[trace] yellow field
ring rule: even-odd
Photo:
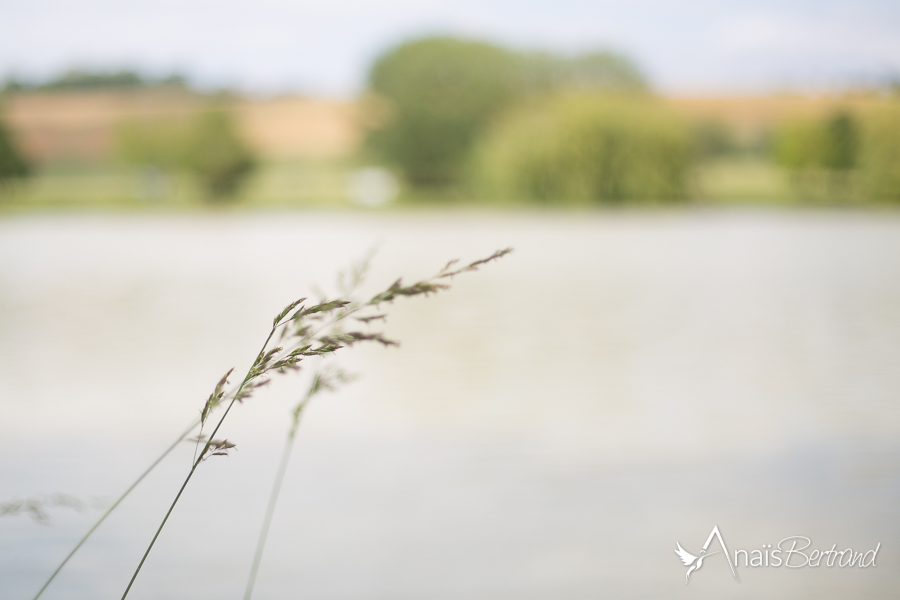
[[[190,114],[203,107],[204,99],[188,92],[173,90],[147,90],[147,91],[20,94],[7,99],[3,108],[6,117],[28,156],[38,163],[103,161],[113,157],[115,125],[126,119]],[[255,149],[266,159],[301,158],[329,158],[345,156],[352,153],[359,143],[360,136],[354,103],[294,97],[281,97],[269,99],[240,99],[232,102],[243,132]]]

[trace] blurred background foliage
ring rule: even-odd
[[[369,80],[371,89],[388,103],[388,116],[385,124],[371,132],[367,141],[372,149],[399,168],[410,183],[422,186],[444,185],[458,181],[464,161],[476,138],[491,119],[514,101],[519,93],[515,70],[516,54],[490,44],[446,38],[431,38],[403,44],[377,59],[371,70]]]
[[[184,76],[176,73],[160,78],[145,77],[141,73],[132,70],[110,71],[100,71],[96,72],[77,69],[73,69],[42,82],[32,82],[9,76],[4,83],[4,91],[71,91],[104,89],[109,90],[123,90],[162,87],[187,88],[187,82]]]
[[[864,193],[871,198],[882,199],[896,203],[900,202],[900,102],[894,102],[888,105],[879,106],[864,115],[861,128],[861,141],[858,158]]]
[[[207,108],[197,116],[188,131],[188,136],[185,146],[185,165],[189,171],[197,177],[209,197],[215,199],[232,197],[256,167],[256,159],[252,151],[239,133],[234,117],[226,108],[214,105]]]
[[[190,123],[188,119],[169,116],[167,117],[150,117],[125,119],[117,123],[115,145],[118,156],[125,162],[139,166],[152,167],[174,171],[185,167],[187,162],[187,148],[190,137]]]
[[[29,175],[31,171],[31,166],[28,160],[24,157],[14,136],[4,122],[0,121],[0,188],[4,188],[12,183],[14,180],[23,178]]]
[[[476,156],[474,167],[485,194],[499,197],[539,201],[543,203],[574,201],[586,202],[679,201],[688,197],[688,179],[692,156],[692,139],[687,121],[656,100],[644,97],[600,95],[595,93],[564,96],[549,96],[509,114],[491,130]]]
[[[165,191],[162,177],[171,177],[183,172],[191,174],[210,199],[219,200],[233,197],[257,165],[257,158],[240,134],[233,113],[225,106],[215,102],[189,118],[174,116],[134,119],[121,122],[117,129],[116,147],[119,156],[125,161],[143,168],[148,196],[160,195]]]
[[[0,97],[0,182],[0,204],[6,207],[73,206],[192,206],[220,200],[260,205],[346,205],[373,195],[359,189],[359,181],[386,181],[394,174],[400,204],[437,202],[570,204],[675,203],[863,204],[900,202],[900,103],[893,89],[863,89],[825,96],[667,97],[655,93],[633,60],[611,51],[569,56],[509,48],[486,41],[437,36],[414,39],[389,48],[373,60],[364,96],[344,102],[295,96],[250,98],[193,89],[181,75],[148,78],[134,71],[99,72],[71,71],[41,83],[8,79]],[[358,178],[376,168],[378,177]]]
[[[388,51],[376,60],[371,70],[369,80],[371,90],[387,101],[388,117],[383,124],[370,132],[367,140],[369,147],[399,169],[409,183],[415,186],[444,186],[460,183],[464,176],[464,167],[476,142],[493,119],[512,106],[535,95],[546,95],[569,90],[623,92],[644,92],[646,84],[635,66],[625,58],[611,53],[597,53],[571,58],[565,58],[546,53],[521,53],[483,42],[442,37],[432,37],[406,42]]]
[[[790,172],[796,196],[808,201],[857,202],[864,198],[892,202],[900,201],[900,105],[895,101],[862,112],[852,113],[842,109],[823,118],[799,120],[786,123],[777,130],[773,156],[776,162]]]

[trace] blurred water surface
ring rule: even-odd
[[[329,290],[336,272],[380,243],[366,290],[372,292],[403,275],[409,280],[429,275],[451,258],[475,259],[510,244],[517,252],[500,263],[456,279],[453,290],[436,297],[397,302],[385,329],[404,343],[400,349],[359,348],[341,360],[363,379],[316,402],[303,423],[258,581],[256,598],[386,599],[733,598],[890,598],[900,586],[900,215],[871,213],[697,212],[660,213],[502,214],[425,212],[156,216],[6,216],[0,229],[0,499],[60,491],[107,504],[187,425],[224,371],[252,360],[275,313],[314,284]],[[221,433],[239,445],[232,457],[206,462],[175,511],[129,598],[240,597],[292,404],[304,382],[287,377],[233,412]],[[44,598],[117,599],[192,460],[186,444],[143,484],[72,561]],[[796,534],[812,538],[815,547],[881,547],[875,569],[741,569],[737,584],[720,556],[710,558],[685,587],[685,569],[674,554],[676,540],[696,554],[714,524],[732,548],[754,549]],[[28,599],[99,512],[58,509],[45,527],[22,517],[0,519],[0,596]]]

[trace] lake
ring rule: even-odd
[[[334,360],[361,377],[336,393],[319,396],[303,418],[253,598],[352,600],[895,597],[900,580],[900,212],[713,210],[557,213],[424,211],[239,213],[172,215],[6,215],[0,225],[0,501],[63,492],[85,501],[83,510],[51,509],[45,526],[23,516],[0,518],[0,596],[28,599],[97,516],[191,421],[226,369],[247,370],[278,311],[296,297],[333,292],[336,273],[377,247],[365,290],[373,294],[402,275],[408,283],[431,275],[452,258],[473,260],[510,245],[515,253],[477,272],[459,275],[447,293],[395,302],[384,328],[400,348],[361,347],[337,353]],[[231,413],[221,432],[238,450],[203,463],[162,534],[128,598],[241,598],[293,404],[307,385],[302,375],[281,377]],[[194,446],[184,443],[131,495],[68,565],[42,598],[118,599],[191,463]],[[811,548],[870,550],[880,544],[875,568],[738,566],[736,582],[724,554],[711,555],[685,586],[686,568],[675,554],[676,542],[695,555],[717,525],[730,552],[765,548],[793,535],[811,539]]]

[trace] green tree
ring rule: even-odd
[[[369,77],[370,88],[389,102],[391,116],[387,125],[373,132],[369,138],[370,146],[389,160],[397,164],[411,183],[422,186],[447,184],[458,180],[466,156],[479,132],[499,111],[508,106],[515,97],[517,89],[516,56],[501,48],[486,43],[439,37],[407,42],[381,56],[372,67]]]
[[[29,162],[21,152],[12,133],[2,120],[0,120],[0,185],[4,185],[11,180],[18,178],[23,178],[29,175],[31,171],[31,166]]]
[[[636,67],[624,57],[606,52],[566,58],[547,53],[518,53],[484,42],[442,37],[430,37],[404,43],[390,50],[375,61],[369,76],[370,89],[388,102],[390,116],[382,126],[373,130],[367,139],[369,147],[400,168],[408,181],[417,186],[447,185],[459,182],[476,141],[493,120],[514,104],[528,97],[549,94],[563,90],[632,92],[645,91],[646,83]]]
[[[842,170],[847,170],[856,166],[858,161],[858,139],[859,135],[857,122],[848,112],[840,111],[831,116],[825,123],[825,135],[826,142],[822,157],[822,166],[829,169]]]
[[[633,62],[626,57],[612,52],[596,52],[570,57],[564,57],[545,52],[523,53],[519,58],[521,74],[521,92],[525,95],[563,91],[633,93],[646,92],[648,88],[644,76]]]

